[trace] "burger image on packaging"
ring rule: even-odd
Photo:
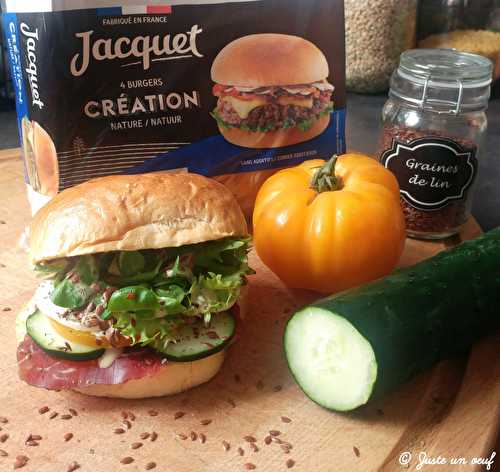
[[[237,145],[253,148],[269,148],[286,146],[309,140],[321,134],[328,126],[333,105],[331,98],[334,87],[326,81],[329,74],[328,63],[322,51],[309,41],[297,36],[267,33],[244,36],[226,45],[219,53],[212,64],[211,77],[214,82],[213,93],[218,99],[217,105],[212,114],[217,121],[220,132],[227,141]]]
[[[32,300],[17,318],[18,351],[17,355],[20,378],[31,385],[53,390],[74,390],[91,395],[130,398],[140,398],[173,394],[206,382],[216,374],[222,365],[226,348],[233,337],[247,274],[253,273],[247,264],[249,238],[245,219],[233,196],[222,184],[196,174],[153,173],[140,175],[109,176],[92,180],[59,193],[35,215],[30,228],[30,245],[32,261],[42,280]]]

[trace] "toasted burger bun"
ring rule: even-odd
[[[226,45],[219,53],[212,64],[211,73],[212,80],[220,84],[252,87],[303,84],[312,83],[326,78],[329,74],[329,68],[325,56],[318,47],[306,39],[296,36],[281,34],[265,33],[244,36]]]
[[[129,399],[137,399],[170,395],[182,392],[207,382],[217,374],[223,363],[226,351],[222,350],[217,353],[205,358],[196,361],[183,363],[175,362],[170,362],[161,367],[159,371],[154,375],[135,380],[131,380],[123,384],[107,385],[97,384],[82,388],[73,389],[73,390],[86,395],[105,397],[109,397]]]
[[[228,189],[216,181],[196,174],[180,173],[152,173],[137,175],[123,175],[98,178],[65,190],[57,195],[35,215],[30,228],[31,261],[36,262],[64,257],[120,250],[125,251],[174,247],[235,236],[246,236],[248,231],[244,216],[234,197]]]
[[[328,127],[330,120],[330,114],[317,119],[307,131],[303,131],[297,127],[265,132],[254,132],[242,130],[238,128],[226,128],[219,125],[219,130],[226,140],[234,144],[245,147],[254,148],[271,148],[287,146],[310,140],[319,135]]]

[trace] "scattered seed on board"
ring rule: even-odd
[[[6,442],[9,437],[10,436],[6,433],[5,433],[1,435],[0,436],[0,442],[2,443]]]
[[[74,409],[73,408],[69,408],[68,410],[70,414],[74,416],[78,416],[78,412]]]
[[[270,436],[266,436],[264,440],[264,441],[266,445],[270,445],[272,441],[272,437]]]
[[[145,440],[149,438],[150,437],[150,433],[146,432],[144,432],[140,434],[140,439]]]
[[[248,470],[252,470],[256,469],[256,465],[252,463],[245,463],[244,466],[245,469]]]
[[[59,417],[63,420],[68,420],[73,418],[74,417],[70,414],[64,414]]]
[[[244,436],[243,439],[247,442],[252,443],[256,442],[256,438],[252,436],[248,435],[246,436]]]
[[[5,424],[7,424],[9,422],[7,418],[2,416],[0,416],[0,423]]]
[[[278,392],[282,390],[282,386],[281,385],[277,385],[273,387],[273,391],[276,392]]]
[[[269,432],[269,436],[270,435],[274,437],[280,436],[281,432],[277,430],[270,430]]]
[[[238,447],[237,451],[240,456],[244,456],[245,451],[244,450],[243,448],[239,447]]]
[[[284,441],[282,441],[281,444],[289,449],[292,449],[293,447],[291,443]]]
[[[155,468],[157,464],[154,462],[150,462],[146,464],[145,469],[146,470],[151,470]]]
[[[141,442],[135,442],[131,444],[131,448],[134,450],[138,449],[143,446],[143,443]]]
[[[182,433],[178,433],[176,436],[178,439],[183,440],[187,440],[188,436]]]
[[[285,454],[291,453],[290,452],[290,448],[286,445],[283,444],[279,446],[281,447],[281,448]]]
[[[200,424],[205,426],[211,424],[212,422],[212,420],[210,419],[204,419],[200,421]]]
[[[125,433],[125,429],[123,428],[117,428],[114,430],[114,434],[123,434]]]
[[[234,408],[236,407],[236,403],[235,402],[232,398],[228,398],[227,401],[229,404],[230,405]]]
[[[26,441],[34,440],[37,441],[41,440],[43,438],[39,435],[35,434],[36,435],[30,434],[27,439]]]
[[[39,414],[43,414],[42,415],[48,412],[51,409],[47,406],[44,406],[42,407],[38,410]]]
[[[282,416],[281,419],[282,422],[285,423],[290,423],[292,420],[289,418],[285,416]]]
[[[27,440],[25,444],[28,446],[38,446],[39,444],[38,442],[33,440],[29,440],[28,442]]]
[[[73,433],[69,432],[67,433],[65,433],[63,437],[64,437],[64,441],[66,442],[70,441],[73,437]]]
[[[158,435],[154,430],[152,433],[151,431],[150,440],[151,442],[155,442],[157,440],[158,436]]]
[[[57,417],[58,416],[58,412],[52,412],[49,417],[49,419],[53,419]]]
[[[181,411],[179,411],[174,414],[174,419],[176,420],[182,418],[184,415],[185,417],[185,412]]]
[[[384,411],[380,408],[379,408],[376,410],[378,415],[381,416],[385,415],[384,414]]]
[[[126,465],[130,464],[134,462],[134,459],[132,457],[128,456],[123,458],[120,460],[120,463]]]
[[[230,445],[227,441],[223,440],[222,443],[223,447],[225,451],[229,451],[230,449]]]
[[[81,468],[80,464],[79,464],[75,461],[74,461],[68,465],[67,472],[73,472]]]
[[[190,432],[190,437],[191,441],[196,441],[198,437],[197,433],[193,431]]]
[[[2,311],[7,312],[11,311],[12,309],[9,307],[4,307],[2,310]]]
[[[282,444],[283,442],[280,438],[276,437],[271,437],[271,441],[279,444]]]
[[[154,410],[149,410],[148,412],[149,416],[153,417],[158,416],[158,411]]]
[[[356,457],[360,457],[360,453],[359,449],[355,446],[353,446],[353,451],[356,456]]]
[[[291,468],[295,465],[295,461],[292,459],[288,459],[285,464],[287,468]]]
[[[124,411],[121,412],[121,417],[124,419],[128,419],[128,412]]]
[[[131,429],[132,425],[132,424],[129,420],[125,419],[123,422],[123,423],[127,429]]]
[[[0,449],[0,457],[7,457],[8,455],[8,453],[4,450]]]
[[[254,452],[258,452],[259,450],[258,446],[254,443],[250,443],[250,445],[249,445]]]
[[[204,444],[206,441],[206,435],[203,433],[199,433],[199,435],[198,435],[200,443]]]
[[[29,459],[27,456],[23,455],[18,455],[13,465],[14,469],[22,468],[23,467],[28,463]]]

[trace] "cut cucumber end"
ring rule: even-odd
[[[288,322],[284,337],[284,350],[291,373],[305,394],[318,404],[328,409],[339,411],[350,411],[366,403],[370,398],[377,376],[377,364],[375,354],[370,344],[349,321],[342,317],[318,307],[307,307],[294,315]]]

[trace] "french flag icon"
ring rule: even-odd
[[[98,16],[116,16],[154,14],[169,14],[173,11],[171,5],[138,5],[136,6],[126,6],[116,7],[98,8],[97,11]]]

